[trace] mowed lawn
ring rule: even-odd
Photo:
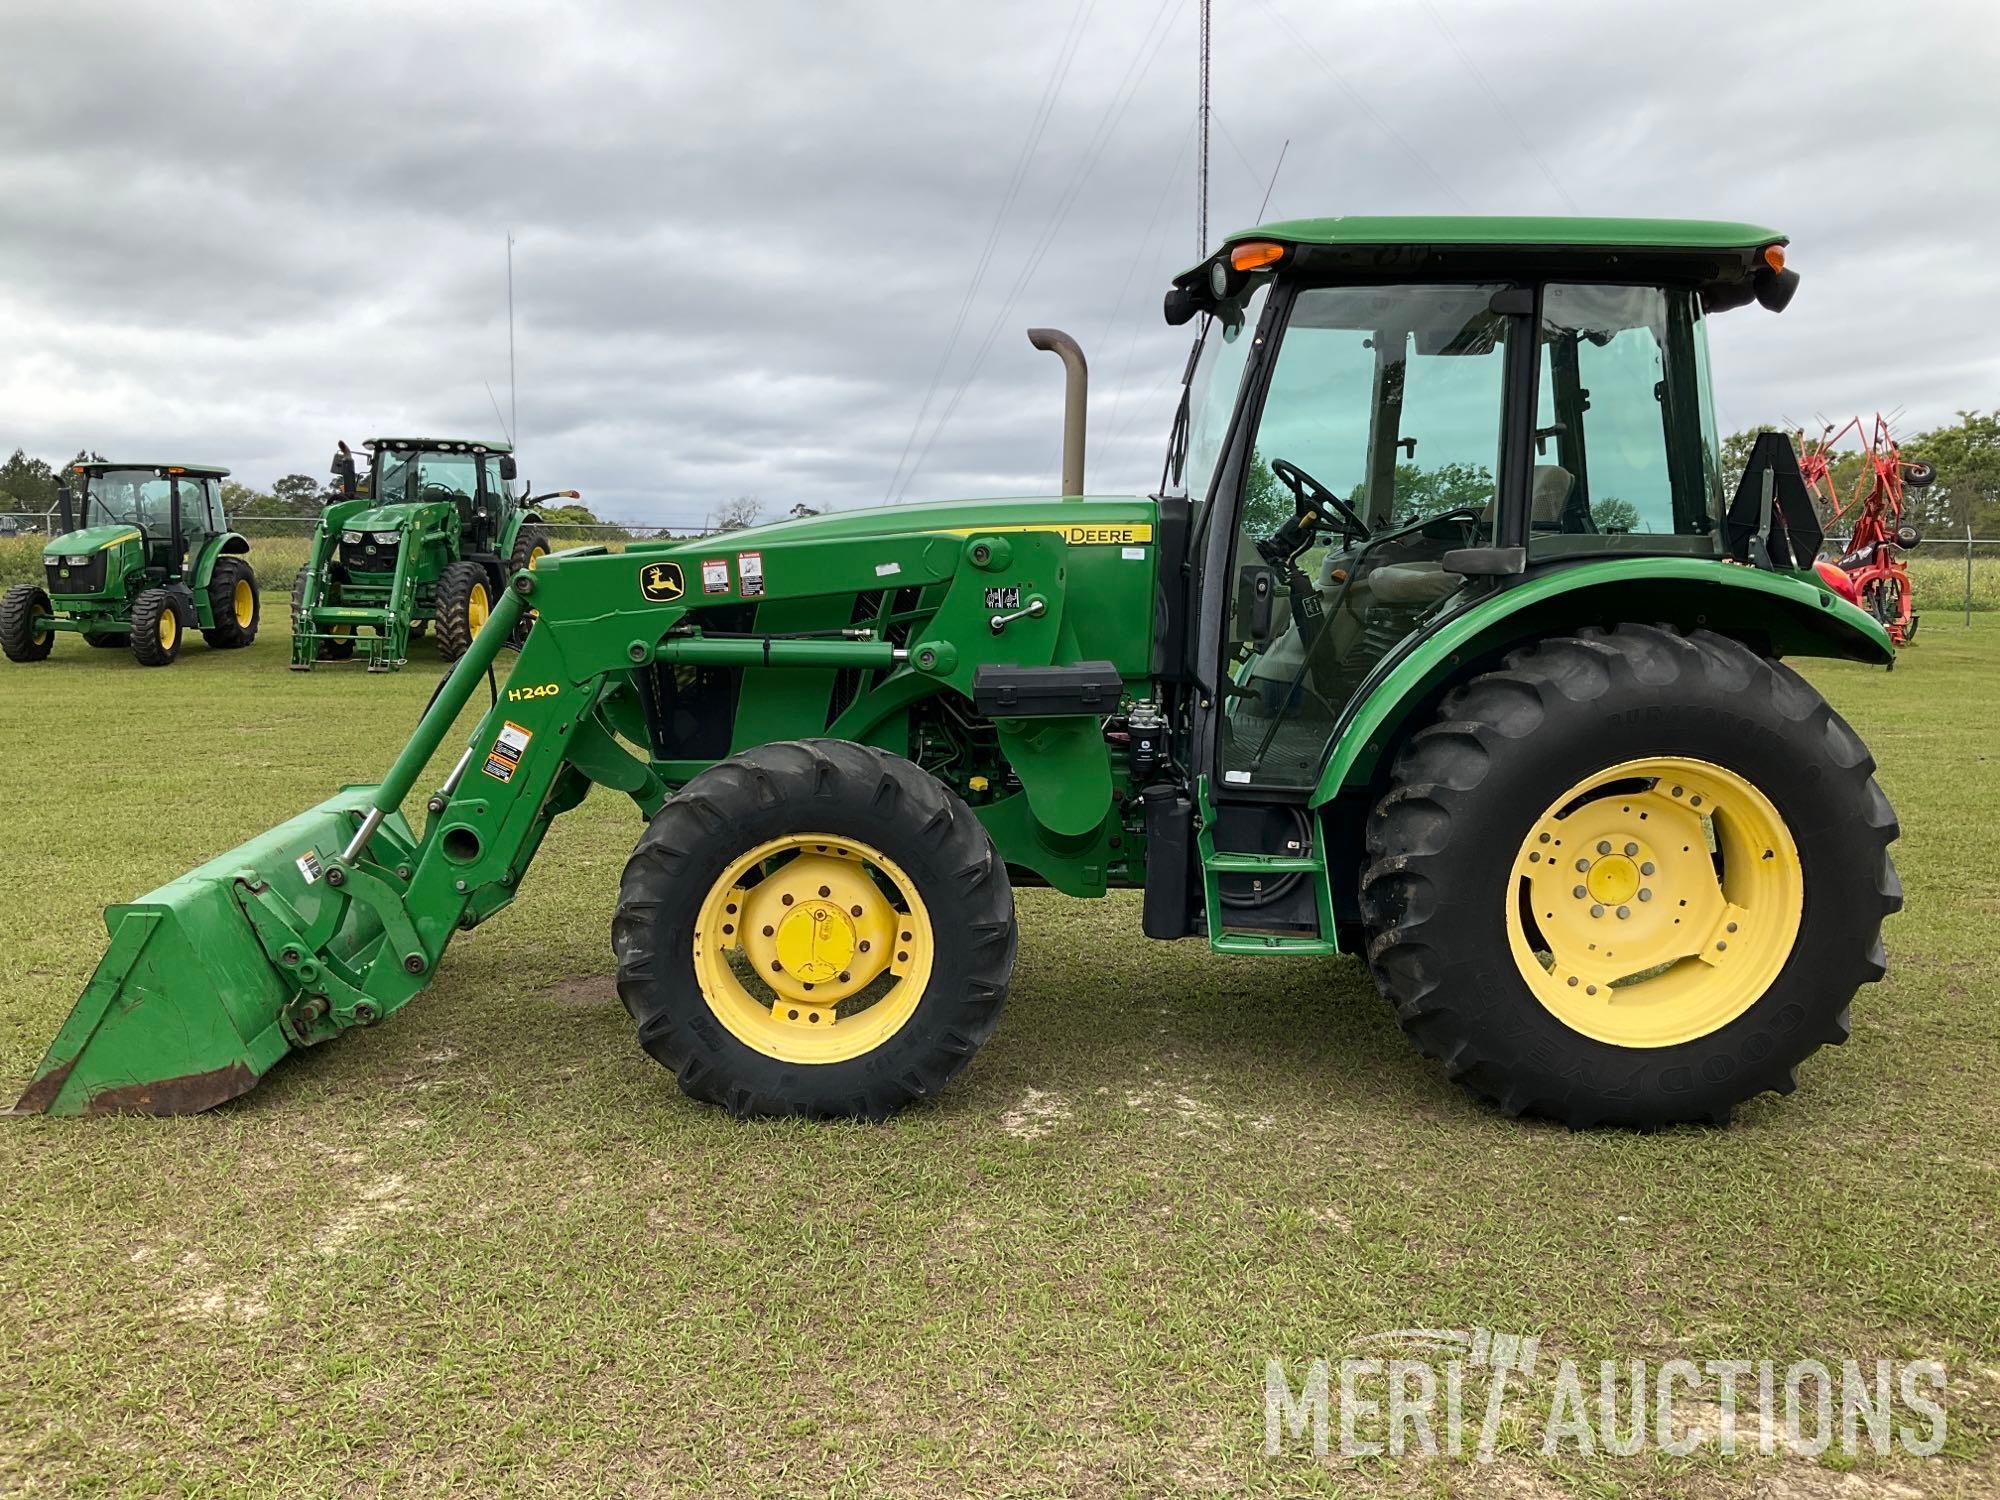
[[[1811,1060],[1793,1097],[1758,1101],[1730,1129],[1588,1135],[1500,1117],[1413,1054],[1357,961],[1229,959],[1140,939],[1135,895],[1090,904],[1023,892],[1021,961],[999,1033],[945,1098],[883,1127],[739,1124],[685,1100],[637,1046],[610,984],[609,915],[638,816],[605,792],[559,822],[513,909],[453,946],[432,989],[388,1023],[285,1061],[251,1096],[197,1119],[0,1120],[0,1489],[33,1492],[1036,1494],[1184,1493],[1988,1495],[2000,1488],[2000,1103],[1999,618],[1965,629],[1937,613],[1895,673],[1824,663],[1806,668],[1872,743],[1905,831],[1897,852],[1909,906],[1890,926],[1891,979],[1858,998],[1852,1042]],[[0,665],[0,1084],[19,1089],[103,950],[102,906],[138,895],[350,783],[380,776],[439,674],[428,643],[401,675],[291,674],[277,594],[261,642],[244,654],[190,647],[168,671],[66,640],[44,666]],[[1367,1333],[1416,1327],[1539,1333],[1544,1358],[1944,1360],[1950,1442],[1940,1458],[1540,1457],[1547,1387],[1504,1428],[1495,1462],[1316,1459],[1302,1442],[1265,1457],[1264,1362],[1341,1358]]]

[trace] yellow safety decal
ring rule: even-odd
[[[996,525],[944,529],[945,534],[963,536],[991,534],[1050,533],[1060,535],[1067,545],[1076,546],[1148,544],[1154,536],[1151,523],[1086,523],[1069,524]]]
[[[680,564],[669,561],[644,564],[640,571],[640,586],[643,597],[652,602],[671,602],[681,598],[686,588]]]
[[[532,738],[532,732],[511,721],[505,721],[489,752],[483,769],[485,774],[503,783],[509,782],[518,768]]]
[[[510,702],[524,701],[557,696],[560,691],[559,684],[551,682],[537,685],[516,688],[510,687],[505,695]]]

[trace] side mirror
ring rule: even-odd
[[[341,499],[353,499],[358,489],[356,463],[353,454],[345,443],[341,442],[338,446],[330,471],[338,480],[338,491]]]
[[[513,482],[517,477],[517,465],[516,460],[512,454],[502,454],[499,460],[499,471],[501,479],[505,482]]]
[[[65,533],[77,530],[74,517],[72,490],[67,483],[58,485],[56,492],[57,507],[61,525]]]

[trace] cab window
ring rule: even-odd
[[[1644,286],[1550,284],[1544,289],[1529,541],[1535,555],[1605,550],[1705,550],[1712,542],[1720,509],[1718,452],[1706,376],[1705,332],[1694,293]]]

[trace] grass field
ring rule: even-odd
[[[1891,980],[1859,997],[1852,1041],[1809,1062],[1796,1095],[1754,1103],[1731,1129],[1584,1135],[1498,1117],[1410,1052],[1357,962],[1234,959],[1139,941],[1136,898],[1085,904],[1025,891],[1021,959],[1000,1032],[942,1101],[882,1127],[740,1124],[686,1101],[637,1046],[610,984],[609,911],[637,816],[605,793],[559,822],[515,907],[453,947],[432,990],[387,1024],[291,1059],[243,1101],[189,1120],[7,1121],[0,1131],[0,1490],[39,1492],[1022,1494],[1992,1495],[2000,1486],[2000,1102],[2000,862],[1993,850],[2000,620],[1936,621],[1893,674],[1823,663],[1808,670],[1872,743],[1905,828],[1898,852],[1909,908],[1890,924]],[[145,891],[350,782],[378,777],[436,681],[429,646],[397,677],[289,673],[279,608],[247,653],[187,652],[164,672],[66,640],[42,667],[0,666],[0,757],[12,789],[0,831],[0,1083],[21,1085],[102,951],[101,906]],[[1950,1442],[1936,1458],[1540,1457],[1540,1419],[1507,1423],[1495,1462],[1315,1459],[1302,1443],[1263,1456],[1265,1359],[1293,1374],[1381,1329],[1478,1327],[1541,1334],[1543,1359],[1942,1358]]]

